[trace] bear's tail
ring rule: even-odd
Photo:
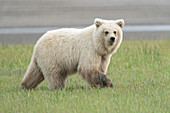
[[[35,58],[33,58],[30,63],[27,70],[25,75],[22,81],[21,86],[21,87],[26,89],[30,89],[34,88],[44,80],[44,77],[39,67]]]

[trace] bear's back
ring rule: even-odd
[[[86,35],[81,33],[85,30],[81,29],[68,28],[64,28],[62,29],[49,31],[41,37],[35,46],[35,51],[34,53],[36,54],[38,62],[43,63],[41,62],[45,62],[46,64],[46,66],[51,65],[56,65],[55,62],[56,62],[58,66],[62,67],[64,70],[64,68],[70,72],[71,73],[76,71],[78,63],[81,56],[82,52],[89,51],[89,50],[88,47],[90,47],[91,46],[86,47],[89,44],[90,41],[85,39],[89,36],[83,36]],[[87,48],[88,50],[85,50],[85,48]]]

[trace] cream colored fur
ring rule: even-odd
[[[26,73],[23,79],[21,86],[28,89],[34,88],[45,79],[48,83],[50,89],[65,88],[65,80],[68,76],[73,74],[77,72],[82,75],[83,79],[90,85],[96,87],[100,87],[99,80],[99,74],[106,74],[108,66],[109,65],[111,56],[116,52],[122,41],[123,36],[122,29],[124,22],[123,20],[109,20],[95,19],[94,23],[95,24],[83,29],[66,28],[62,29],[49,31],[40,38],[35,46],[32,58]],[[109,40],[111,36],[115,36],[115,42],[111,45],[109,44]],[[106,77],[108,81],[107,86],[112,85],[111,80]],[[109,33],[107,36],[104,31],[108,31]],[[117,34],[113,34],[115,30]]]

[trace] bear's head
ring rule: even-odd
[[[112,54],[116,52],[122,41],[123,35],[122,28],[124,25],[124,21],[123,19],[115,20],[105,20],[97,18],[94,20],[95,28],[93,32],[93,41],[95,45],[95,49],[97,50],[98,54],[104,55],[107,54]]]

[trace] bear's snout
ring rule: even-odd
[[[110,37],[110,42],[109,40],[110,44],[113,44],[114,40],[115,42],[115,37]]]
[[[110,37],[110,40],[114,42],[115,38],[116,37]]]

